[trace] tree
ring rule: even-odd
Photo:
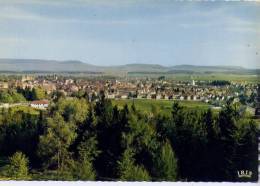
[[[213,180],[214,181],[218,180],[218,172],[217,168],[219,163],[219,150],[220,152],[219,146],[217,132],[215,124],[215,120],[213,116],[213,113],[211,109],[208,109],[203,115],[203,122],[205,126],[206,130],[206,134],[207,142],[205,151],[203,153],[203,158],[202,156],[203,162],[203,166],[201,171],[202,173],[201,178],[202,176],[203,181],[209,181]]]
[[[0,151],[3,156],[9,156],[13,154],[18,151],[23,152],[30,160],[30,166],[32,167],[37,166],[39,161],[36,154],[36,151],[38,144],[39,135],[42,134],[41,127],[42,129],[42,123],[40,123],[40,118],[37,111],[29,108],[19,107],[13,107],[8,109],[4,109],[0,115],[1,119],[1,115],[5,118],[2,122],[0,121]]]
[[[177,177],[177,160],[171,146],[169,142],[166,142],[161,148],[159,153],[156,157],[155,162],[155,168],[156,176],[158,180],[171,181],[176,181]]]
[[[100,152],[97,148],[98,141],[96,140],[96,136],[91,136],[86,134],[85,133],[81,142],[78,147],[78,156],[80,160],[84,160],[87,159],[92,162],[100,153]]]
[[[32,100],[40,100],[46,98],[46,95],[44,89],[43,89],[39,87],[36,87],[32,89]]]
[[[75,166],[72,173],[76,179],[77,180],[95,180],[96,176],[96,174],[91,161],[87,159],[83,159],[83,160],[76,162]]]
[[[166,114],[159,111],[153,118],[141,110],[136,110],[134,105],[130,108],[126,105],[122,108],[112,105],[111,100],[106,100],[102,92],[99,98],[95,103],[88,103],[85,98],[61,99],[54,103],[50,110],[40,112],[31,108],[20,107],[4,108],[0,109],[0,148],[1,156],[10,158],[9,162],[4,159],[0,163],[7,166],[3,169],[1,167],[1,176],[17,179],[29,179],[28,165],[32,168],[31,173],[36,169],[35,175],[40,179],[79,180],[93,180],[97,179],[133,181],[144,181],[148,180],[159,181],[163,180],[168,181],[182,180],[193,181],[244,181],[236,176],[238,170],[248,170],[253,172],[252,178],[245,181],[257,181],[257,146],[257,137],[259,130],[255,121],[244,115],[238,114],[239,106],[229,103],[218,112],[210,110],[188,109],[177,103],[173,105],[171,114]],[[14,95],[9,90],[7,94]]]
[[[16,152],[16,153],[12,155],[9,159],[9,165],[7,165],[6,170],[6,176],[16,179],[28,179],[28,175],[29,169],[28,167],[29,161],[25,155],[21,152]]]
[[[33,94],[31,88],[27,87],[24,89],[23,89],[19,87],[17,88],[17,92],[23,94],[23,95],[28,101],[32,101],[33,99]]]
[[[236,137],[237,129],[236,122],[236,118],[238,115],[233,107],[230,102],[228,102],[224,109],[221,110],[219,114],[218,122],[219,132],[219,139],[220,151],[221,153],[219,155],[220,159],[219,166],[217,169],[219,170],[219,179],[222,180],[228,181],[233,180],[235,180],[237,171],[235,168],[234,159],[235,158],[237,141]]]
[[[222,86],[228,85],[232,84],[228,81],[224,80],[215,80],[210,83],[210,84],[214,86]]]
[[[118,161],[118,164],[119,180],[126,181],[146,181],[150,180],[150,177],[147,171],[146,171],[144,167],[137,165],[134,162],[134,157],[133,159],[134,154],[132,149],[127,149],[123,154],[121,159],[122,160]]]
[[[99,100],[96,104],[94,109],[96,118],[95,119],[95,129],[97,136],[98,143],[97,147],[100,152],[99,156],[95,159],[94,163],[99,176],[115,178],[116,174],[115,166],[118,159],[121,154],[121,128],[122,123],[120,121],[120,115],[117,107],[113,107],[110,100],[105,100],[104,94],[102,92]]]
[[[12,97],[8,92],[4,91],[0,91],[0,102],[7,103],[13,103],[13,101]]]
[[[96,176],[96,172],[94,168],[93,167],[93,161],[94,159],[99,153],[96,148],[94,149],[92,148],[88,149],[87,144],[91,144],[91,142],[94,139],[90,139],[89,142],[81,144],[79,147],[79,155],[78,162],[77,160],[75,165],[74,171],[75,177],[80,180],[95,180]],[[94,152],[92,151],[90,150],[94,150]],[[95,147],[95,144],[94,145]]]
[[[236,151],[235,165],[237,170],[248,170],[252,171],[252,176],[253,177],[244,179],[238,178],[237,181],[257,181],[258,177],[258,146],[257,137],[259,133],[259,129],[257,129],[257,124],[252,120],[244,119],[240,119],[239,123],[238,140],[238,145]]]
[[[82,124],[85,120],[89,110],[89,106],[86,100],[82,98],[83,99],[79,99],[75,98],[76,99],[69,100],[63,99],[59,99],[59,100],[53,109],[52,113],[53,112],[57,112],[61,115],[62,115],[65,121],[68,122],[72,122],[76,124]]]
[[[58,169],[58,171],[63,171],[66,167],[66,163],[69,163],[70,159],[70,153],[68,150],[69,147],[72,143],[76,136],[74,126],[70,123],[66,123],[62,117],[59,113],[55,113],[53,117],[54,118],[47,118],[47,128],[44,134],[45,135],[40,136],[40,140],[38,149],[38,153],[46,168]]]
[[[178,103],[180,102],[174,102],[172,108],[172,116],[174,125],[179,126],[181,126],[184,122],[183,107]]]
[[[172,148],[173,148],[175,153],[178,160],[178,176],[182,179],[191,181],[198,181],[203,175],[201,171],[204,165],[203,160],[204,162],[204,155],[206,151],[206,146],[207,142],[206,131],[203,121],[202,112],[198,110],[190,110],[186,109],[178,104],[179,103],[174,103],[172,109],[172,116],[167,125],[167,121],[164,130],[163,126],[160,130],[161,132],[166,133],[166,137],[170,140]]]
[[[158,77],[158,80],[160,81],[165,80],[165,76],[162,76]]]
[[[15,90],[10,90],[8,91],[11,96],[14,103],[17,103],[25,101],[25,99],[23,95],[19,93]]]
[[[155,128],[146,117],[144,117],[138,113],[131,113],[129,116],[128,122],[128,126],[124,132],[122,132],[122,145],[124,149],[131,148],[134,150],[136,163],[144,165],[145,169],[150,172],[152,171],[153,166],[151,163],[156,152],[159,144],[156,137],[156,132]]]
[[[97,141],[95,136],[90,136],[90,134],[86,131],[81,142],[78,146],[78,160],[76,163],[77,166],[75,167],[76,177],[81,180],[95,180],[96,174],[95,170],[94,170],[92,162],[98,155],[100,153],[97,148]]]
[[[64,92],[58,91],[53,91],[51,95],[52,100],[56,103],[57,101],[58,103],[58,100],[63,98],[64,100],[65,96]]]

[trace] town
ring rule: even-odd
[[[221,80],[206,81],[198,80],[183,81],[171,79],[161,76],[157,78],[137,78],[130,77],[90,78],[70,77],[55,75],[36,76],[30,75],[17,76],[15,77],[3,76],[0,82],[0,107],[8,107],[11,105],[17,105],[22,104],[42,109],[47,108],[50,100],[54,99],[58,94],[68,98],[73,97],[81,96],[85,95],[89,101],[95,101],[98,97],[101,91],[103,91],[107,99],[141,99],[164,100],[193,101],[204,102],[219,108],[223,105],[225,101],[231,99],[235,102],[239,102],[247,106],[251,109],[255,107],[255,100],[257,93],[257,84],[244,81],[242,82],[236,82]],[[41,90],[44,95],[35,99],[28,99],[33,102],[28,102],[20,100],[11,100],[4,94],[12,94],[14,90],[18,93],[26,89],[28,90],[37,89]]]

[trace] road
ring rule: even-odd
[[[13,103],[9,104],[9,103],[0,104],[0,108],[8,108],[18,106],[27,106],[30,104],[28,103],[24,102],[26,103]]]

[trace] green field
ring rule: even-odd
[[[164,113],[171,113],[171,109],[174,102],[173,100],[162,100],[142,99],[138,99],[130,100],[132,99],[127,99],[125,100],[112,100],[112,104],[115,105],[116,105],[120,108],[124,108],[123,107],[126,103],[129,107],[130,106],[134,103],[135,106],[137,110],[139,110],[148,113],[156,111],[160,112],[161,111]],[[208,104],[203,102],[197,101],[179,101],[179,103],[183,106],[188,108],[189,109],[194,109],[205,110],[212,106]]]
[[[154,73],[145,74],[147,73],[137,73],[139,72],[135,73],[129,74],[130,77],[146,77],[157,78],[161,76],[165,76],[168,79],[172,79],[178,81],[186,81],[194,79],[196,81],[203,81],[224,80],[231,81],[240,83],[244,82],[253,83],[259,83],[259,76],[255,75],[247,74],[234,74],[222,73],[202,74],[196,74],[196,73],[191,75],[183,73],[178,74],[156,73],[152,74]]]

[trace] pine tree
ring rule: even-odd
[[[218,166],[217,171],[219,170],[219,178],[220,180],[231,181],[236,179],[236,171],[234,161],[236,151],[236,147],[237,143],[236,136],[237,129],[236,122],[236,118],[235,118],[237,115],[231,104],[232,103],[227,103],[226,107],[222,110],[220,111],[218,125],[220,130],[219,135],[219,142],[220,150]]]
[[[121,144],[121,135],[123,123],[121,123],[121,115],[117,107],[118,106],[113,107],[111,101],[105,99],[103,94],[101,94],[100,99],[95,106],[95,121],[96,125],[95,130],[97,135],[98,145],[98,150],[101,152],[94,162],[95,167],[99,176],[104,177],[108,177],[115,178],[116,174],[116,163],[120,156],[122,152]]]
[[[76,162],[75,167],[73,170],[72,174],[76,174],[73,176],[77,179],[75,180],[82,180],[86,181],[95,180],[96,176],[96,174],[91,161],[87,159],[84,159],[78,162]]]
[[[12,155],[9,159],[9,165],[7,165],[6,170],[6,176],[11,178],[24,180],[30,178],[28,177],[29,171],[29,166],[28,168],[29,161],[27,157],[21,152],[16,152],[16,153]]]
[[[196,180],[211,181],[211,180],[216,181],[217,179],[217,170],[219,155],[219,148],[217,138],[217,131],[215,125],[216,122],[211,109],[209,109],[204,113],[202,115],[202,128],[206,134],[205,135],[205,142],[203,148],[200,149],[201,153],[200,154],[200,161],[196,161],[200,163],[200,175],[199,173]]]
[[[156,157],[155,163],[156,171],[155,169],[157,179],[159,180],[170,181],[176,181],[177,177],[177,160],[171,146],[169,142],[166,142],[161,148],[159,153]]]
[[[150,177],[148,173],[143,166],[140,166],[135,164],[133,156],[134,156],[134,153],[132,149],[126,149],[122,156],[121,160],[119,161],[118,162],[118,168],[119,176],[119,180],[124,181],[146,181],[150,180]]]
[[[86,135],[85,135],[82,140],[78,147],[78,153],[79,155],[78,160],[75,164],[74,173],[77,179],[82,180],[95,180],[96,174],[96,173],[93,167],[93,161],[98,155],[100,153],[97,148],[97,141],[95,137],[96,136],[90,137]]]
[[[238,178],[237,181],[257,181],[258,177],[258,145],[257,138],[259,131],[255,122],[251,120],[248,121],[247,119],[241,119],[240,124],[238,140],[238,144],[236,153],[236,159],[235,161],[237,170],[247,170],[252,171],[252,176],[253,177],[244,179]]]
[[[68,150],[69,147],[72,143],[75,138],[75,133],[73,127],[70,123],[66,123],[60,114],[56,113],[55,114],[52,118],[48,118],[47,121],[47,129],[44,134],[45,135],[40,136],[40,140],[38,148],[38,153],[40,157],[44,163],[45,168],[51,168],[58,169],[58,171],[62,171],[65,167],[65,165],[70,159],[70,153]]]

